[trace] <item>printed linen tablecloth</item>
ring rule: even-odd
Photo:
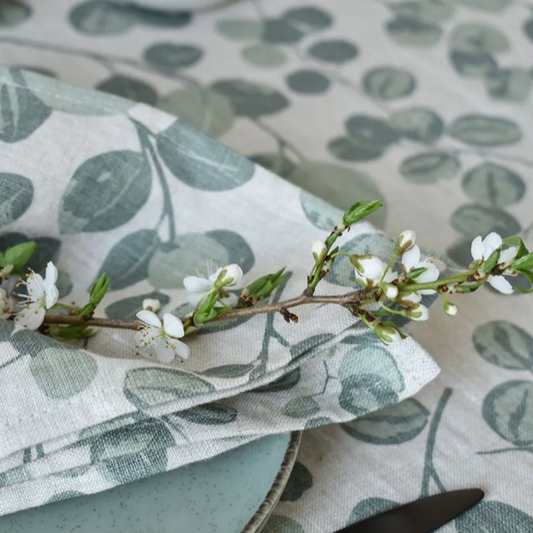
[[[242,0],[209,12],[163,14],[103,1],[57,0],[9,0],[0,7],[0,63],[33,69],[71,84],[95,88],[153,106],[177,116],[296,185],[343,209],[355,199],[382,197],[388,206],[370,220],[391,235],[409,227],[417,231],[419,243],[444,253],[461,265],[469,264],[471,238],[494,230],[503,235],[518,233],[532,245],[533,158],[528,147],[533,140],[532,82],[533,14],[530,4],[519,0],[377,0],[309,2],[298,0]],[[487,493],[486,502],[441,530],[445,533],[504,532],[526,533],[533,530],[532,470],[533,466],[533,333],[531,300],[514,295],[506,299],[487,288],[466,299],[456,298],[460,316],[453,321],[435,306],[429,324],[416,327],[414,335],[442,367],[441,375],[416,396],[363,419],[306,431],[297,463],[288,486],[266,529],[267,533],[328,533],[393,504],[443,490],[480,485]],[[325,229],[324,210],[303,193],[302,209],[317,228]]]

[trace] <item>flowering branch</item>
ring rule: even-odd
[[[532,284],[528,291],[517,287],[519,292],[533,292],[533,257],[518,235],[504,239],[495,233],[474,239],[471,249],[473,260],[465,272],[443,278],[432,257],[422,258],[413,230],[404,231],[396,240],[393,252],[387,262],[371,254],[358,255],[340,251],[336,243],[351,226],[383,205],[379,201],[357,203],[349,209],[325,241],[318,241],[313,244],[311,252],[314,262],[302,295],[285,301],[263,304],[288,277],[283,269],[262,277],[244,287],[237,298],[234,291],[240,288],[243,275],[241,268],[236,263],[219,269],[214,263],[208,264],[207,273],[198,271],[196,276],[186,276],[184,283],[193,312],[181,319],[170,313],[159,316],[160,301],[145,299],[136,320],[95,318],[94,313],[112,282],[104,273],[91,290],[88,303],[81,307],[58,303],[57,270],[51,261],[47,264],[45,278],[31,270],[24,280],[20,278],[18,286],[23,288],[15,301],[0,287],[0,319],[14,319],[16,332],[25,329],[38,329],[43,333],[64,340],[87,337],[93,334],[92,326],[136,330],[135,338],[138,347],[145,353],[155,355],[161,362],[171,362],[177,355],[182,361],[190,356],[190,348],[180,340],[213,322],[246,318],[261,314],[280,313],[287,322],[298,322],[298,317],[290,310],[303,305],[333,304],[342,306],[363,322],[386,344],[399,341],[405,336],[389,318],[398,315],[412,321],[426,321],[430,312],[421,302],[423,294],[440,294],[446,314],[457,315],[457,306],[446,299],[451,294],[467,294],[475,291],[486,282],[501,293],[510,294],[515,290],[505,277],[523,274]],[[334,262],[345,256],[354,267],[354,286],[360,289],[343,295],[314,296],[317,286],[330,270]],[[37,246],[31,241],[11,248],[0,254],[0,283],[19,272],[30,259]],[[394,270],[400,257],[400,271]]]

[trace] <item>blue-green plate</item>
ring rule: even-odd
[[[291,433],[264,437],[211,459],[92,495],[78,497],[9,515],[0,518],[0,531],[7,533],[248,533],[259,533],[281,495],[295,461],[300,439],[300,433]]]

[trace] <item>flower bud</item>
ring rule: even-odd
[[[424,321],[428,320],[429,316],[429,312],[427,307],[422,304],[416,304],[411,307],[407,309],[406,314],[407,317],[414,321]]]
[[[398,330],[391,326],[385,325],[381,323],[376,323],[372,328],[375,334],[382,340],[384,344],[389,345],[403,340]]]
[[[398,288],[394,285],[390,284],[386,284],[385,286],[384,284],[384,293],[386,297],[390,300],[395,300],[398,295]]]
[[[312,249],[312,253],[315,260],[324,257],[327,251],[327,247],[323,241],[317,241],[313,244]]]
[[[369,280],[376,281],[380,280],[386,268],[386,264],[380,259],[369,254],[363,255],[359,255],[353,254],[350,258],[351,261],[360,275]]]
[[[161,306],[160,301],[156,299],[144,299],[142,303],[142,309],[145,310],[151,311],[155,313],[156,313],[160,310]]]
[[[405,292],[401,292],[399,298],[399,303],[404,306],[409,307],[420,302],[422,300],[422,296],[417,292],[411,292],[407,293]]]
[[[447,314],[451,316],[455,316],[457,314],[458,310],[457,306],[455,304],[446,301],[445,303],[444,301],[444,309]]]
[[[401,254],[412,248],[414,246],[416,239],[416,235],[414,231],[410,230],[406,230],[400,234],[396,242],[396,249],[397,253]]]
[[[212,276],[216,276],[215,287],[220,288],[226,286],[235,286],[241,279],[243,275],[243,272],[240,266],[236,264],[231,264],[223,268],[221,268]]]

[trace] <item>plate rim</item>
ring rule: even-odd
[[[282,462],[279,471],[263,501],[255,513],[245,526],[241,533],[259,533],[260,529],[265,525],[267,519],[275,506],[278,502],[286,485],[295,463],[300,445],[302,435],[302,431],[293,431],[290,435],[290,439]]]

